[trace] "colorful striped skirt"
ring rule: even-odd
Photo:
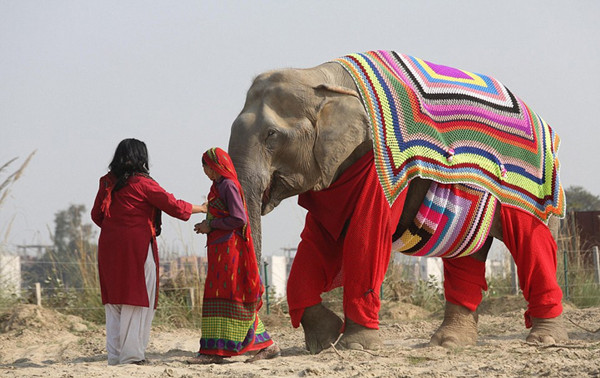
[[[205,285],[203,302],[200,347],[199,353],[224,356],[234,356],[243,354],[249,351],[259,350],[274,344],[258,315],[258,310],[261,304],[262,286],[255,257],[249,249],[240,235],[234,232],[228,241],[208,246],[208,267]]]

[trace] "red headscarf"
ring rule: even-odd
[[[230,157],[222,148],[214,147],[205,152],[202,157],[202,162],[207,165],[220,175],[234,182],[240,194],[246,214],[248,213],[246,202],[241,185],[238,180],[237,173]],[[254,251],[251,236],[250,225],[247,223],[244,234],[245,239],[251,242],[252,253]],[[216,185],[213,183],[211,191],[216,190]]]
[[[216,147],[208,150],[203,154],[202,159],[203,164],[206,164],[211,167],[214,171],[220,175],[232,180],[236,183],[236,186],[240,186],[234,166],[229,155],[223,149]]]

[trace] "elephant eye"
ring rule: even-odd
[[[266,137],[264,142],[267,149],[271,151],[275,150],[279,142],[277,141],[279,140],[277,131],[273,129],[269,129],[268,131],[267,129]]]
[[[272,129],[268,130],[267,134],[267,138],[268,138],[274,135],[275,133],[276,135],[276,131]]]

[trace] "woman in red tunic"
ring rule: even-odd
[[[261,298],[264,288],[260,279],[257,262],[253,246],[243,192],[234,167],[228,154],[220,148],[211,148],[203,155],[202,162],[205,174],[213,181],[208,198],[207,219],[201,223],[195,225],[195,232],[207,234],[207,244],[208,270],[205,284],[202,313],[202,333],[199,352],[187,362],[194,364],[221,363],[224,357],[236,356],[252,351],[258,351],[248,362],[280,356],[280,351],[266,331],[258,315],[258,311],[262,303]]]
[[[100,184],[91,214],[93,220],[101,229],[98,244],[98,263],[102,300],[105,306],[108,361],[109,365],[132,363],[141,364],[145,362],[145,350],[149,340],[150,329],[158,297],[158,271],[159,263],[156,237],[160,232],[160,212],[164,211],[171,216],[184,220],[189,219],[190,215],[201,211],[202,207],[177,199],[165,190],[149,176],[148,165],[148,155],[145,143],[135,139],[125,139],[119,143],[112,161],[109,166],[109,173],[100,178]]]

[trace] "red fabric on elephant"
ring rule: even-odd
[[[299,204],[308,210],[305,226],[288,281],[288,302],[293,326],[298,328],[305,308],[321,303],[321,294],[339,286],[344,286],[344,312],[347,318],[369,328],[378,328],[378,313],[380,306],[379,289],[389,262],[392,234],[399,220],[407,190],[403,191],[391,208],[387,203],[375,172],[372,153],[368,153],[343,173],[339,179],[327,189],[316,192],[307,192],[299,196]],[[504,242],[517,263],[520,286],[529,305],[525,317],[527,327],[531,325],[530,317],[551,318],[561,315],[562,310],[562,292],[555,279],[556,269],[556,245],[547,226],[530,214],[510,206],[502,205],[501,210]],[[446,300],[475,311],[482,299],[482,290],[488,290],[485,278],[485,264],[470,257],[444,259],[444,284]]]
[[[557,258],[557,245],[551,234],[550,229],[543,222],[524,211],[514,207],[502,205],[502,213],[503,241],[510,252],[518,268],[519,285],[528,304],[528,308],[525,314],[525,321],[527,329],[531,327],[531,317],[542,318],[554,318],[562,314],[562,291],[556,280]]]
[[[553,318],[559,316],[562,312],[562,292],[556,281],[556,255],[557,247],[548,227],[538,219],[526,212],[508,205],[502,205],[501,212],[504,243],[510,252],[518,268],[519,285],[528,304],[528,308],[525,314],[525,323],[527,328],[531,328],[531,317],[542,318]],[[485,264],[470,257],[451,259],[444,259],[444,287],[446,300],[452,303],[466,307],[471,311],[475,311],[482,299],[482,290],[487,290],[487,285],[485,279]]]
[[[308,210],[305,225],[289,277],[287,293],[292,323],[294,327],[298,327],[305,308],[321,303],[321,294],[339,286],[344,286],[344,312],[346,317],[363,326],[378,329],[378,314],[380,307],[379,291],[387,269],[391,253],[391,237],[399,221],[406,194],[406,189],[390,208],[382,189],[374,166],[373,153],[369,152],[350,167],[328,188],[321,191],[312,191],[300,195],[298,204]]]
[[[446,301],[465,307],[471,311],[475,311],[483,298],[482,291],[487,291],[487,283],[485,277],[485,262],[479,261],[470,256],[455,258],[443,258],[444,274],[444,293]]]

